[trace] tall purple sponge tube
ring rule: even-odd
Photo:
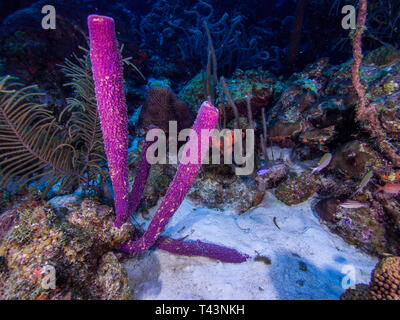
[[[114,194],[115,209],[117,217],[117,221],[122,221],[128,210],[128,193],[129,189],[128,172],[128,118],[125,98],[121,55],[115,33],[114,20],[109,17],[97,15],[89,15],[88,22],[90,42],[90,54],[98,108],[110,176],[112,183]]]
[[[141,252],[150,248],[158,238],[170,219],[179,207],[193,183],[201,166],[201,161],[206,154],[211,136],[209,138],[206,146],[202,143],[201,134],[202,129],[213,130],[218,122],[219,111],[209,102],[205,100],[201,106],[192,128],[192,132],[184,149],[186,153],[197,148],[197,155],[187,163],[179,163],[176,175],[171,183],[163,200],[148,228],[144,235],[140,239],[126,242],[120,249],[127,252]]]

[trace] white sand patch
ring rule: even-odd
[[[128,272],[130,285],[135,290],[135,299],[337,299],[344,290],[342,283],[348,269],[354,269],[356,283],[368,283],[371,271],[377,262],[376,258],[367,255],[346,243],[339,237],[333,234],[324,226],[320,224],[317,218],[310,209],[310,201],[290,208],[279,201],[269,191],[261,205],[239,216],[229,211],[222,212],[195,206],[189,201],[185,200],[166,228],[164,234],[176,238],[197,239],[233,248],[248,254],[252,257],[249,261],[240,264],[224,263],[202,257],[192,257],[180,256],[156,249],[134,257],[124,264]],[[271,264],[253,260],[258,254],[267,257],[271,260]],[[150,222],[138,217],[138,222],[146,227]],[[273,222],[274,216],[280,229]]]

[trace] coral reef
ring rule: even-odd
[[[204,165],[188,194],[188,197],[196,203],[203,205],[209,208],[220,209],[230,209],[240,214],[246,212],[258,202],[260,197],[262,198],[256,187],[255,179],[244,179],[231,173],[232,168],[228,166],[221,167],[220,165],[215,166],[211,165]]]
[[[2,228],[8,229],[0,242],[0,253],[3,263],[8,268],[3,268],[0,283],[0,293],[1,299],[59,299],[60,294],[69,292],[70,299],[129,299],[132,295],[127,284],[126,274],[115,256],[110,250],[117,247],[129,238],[134,228],[130,223],[126,223],[119,229],[114,226],[114,219],[113,210],[109,207],[97,204],[92,201],[83,201],[80,207],[70,206],[65,215],[56,212],[46,204],[40,201],[28,200],[17,207],[8,211],[0,217],[13,216],[14,223],[5,228],[2,221]],[[40,271],[47,266],[51,266],[55,271],[56,288],[52,289],[42,285],[44,277]]]
[[[400,257],[387,257],[382,259],[379,263],[375,268],[371,276],[371,280],[369,292],[371,299],[376,300],[400,300]]]
[[[318,179],[314,176],[310,176],[310,173],[305,172],[300,175],[294,173],[290,173],[286,181],[282,182],[275,190],[275,195],[278,199],[284,203],[289,206],[298,204],[303,202],[310,198],[318,189]]]
[[[93,285],[94,287],[93,291],[98,298],[102,300],[128,300],[132,299],[132,291],[128,285],[127,278],[127,272],[113,252],[109,252],[102,256]]]
[[[265,173],[261,171],[261,173],[257,173],[257,177],[255,179],[257,182],[258,186],[257,186],[259,191],[263,193],[266,189],[270,189],[274,187],[286,179],[289,170],[287,165],[283,163],[277,163],[268,168]]]
[[[391,232],[389,227],[390,223],[390,219],[385,215],[383,207],[379,203],[375,202],[368,208],[344,208],[340,206],[341,200],[333,197],[319,201],[314,208],[322,220],[329,228],[333,232],[340,235],[349,243],[355,245],[368,253],[380,256],[387,252],[399,252],[399,248],[398,243],[400,234],[395,232]],[[365,203],[368,198],[360,195],[359,200]]]
[[[352,141],[345,144],[338,148],[334,155],[331,163],[331,167],[337,169],[341,173],[347,177],[358,179],[362,178],[367,172],[371,169],[383,168],[385,164],[380,162],[379,156],[376,153],[368,144],[357,141]]]
[[[261,108],[272,104],[274,96],[280,91],[281,84],[272,73],[260,69],[254,70],[252,69],[244,71],[240,69],[236,69],[230,78],[225,79],[227,86],[230,90],[230,94],[241,115],[247,116],[247,104],[246,97],[249,96],[252,109],[253,116],[259,116]],[[199,74],[192,78],[178,94],[179,99],[184,100],[195,115],[197,113],[199,106],[206,97],[204,95],[204,81],[202,73]],[[225,98],[223,101],[218,101],[218,105],[223,104],[227,112],[226,117],[227,122],[231,121],[234,117],[234,112]]]
[[[398,1],[337,0],[333,1],[299,0],[296,14],[294,1],[269,1],[149,0],[138,2],[123,0],[109,4],[106,0],[84,1],[39,0],[26,2],[27,7],[6,16],[0,11],[0,101],[0,299],[132,299],[121,257],[143,257],[137,254],[156,247],[177,254],[208,257],[225,262],[241,263],[250,257],[232,248],[187,238],[173,239],[161,234],[186,197],[196,204],[220,211],[229,210],[243,216],[226,215],[240,224],[253,214],[261,214],[264,195],[289,212],[277,213],[268,218],[274,232],[283,234],[290,224],[284,219],[303,207],[317,214],[324,229],[336,234],[374,259],[381,259],[371,276],[370,286],[359,285],[342,295],[342,299],[399,299],[400,203],[400,53],[398,46],[400,13]],[[206,152],[219,147],[219,155],[236,155],[238,142],[245,142],[250,135],[244,132],[228,141],[207,137],[207,148],[196,139],[202,129],[255,129],[255,171],[247,176],[234,175],[240,164],[200,165]],[[143,140],[147,131],[158,128],[168,133],[171,120],[177,122],[177,130],[193,127],[180,164],[151,165],[147,153],[153,142]],[[342,30],[338,22],[343,4],[358,4],[358,19],[354,31]],[[57,6],[57,29],[47,32],[40,28],[41,8],[45,3]],[[56,270],[57,289],[46,289],[42,282],[48,274],[44,270]],[[70,57],[73,50],[84,44],[89,36],[90,52],[84,49]],[[136,213],[149,222],[146,230],[136,223]],[[314,272],[311,264],[299,262],[299,271]],[[124,47],[132,57],[123,59],[121,53]],[[174,157],[175,151],[168,148],[167,159]],[[300,289],[305,286],[304,279],[295,282]],[[147,213],[160,202],[152,217]],[[105,15],[86,15],[90,12],[100,12]],[[306,3],[317,10],[305,10]],[[256,262],[265,253],[257,253]],[[133,68],[123,70],[124,63]]]

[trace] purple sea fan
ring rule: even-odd
[[[120,221],[119,217],[125,216],[128,211],[128,191],[129,186],[128,177],[128,120],[127,109],[125,99],[122,66],[122,61],[118,44],[115,33],[114,20],[110,17],[95,15],[89,15],[88,20],[90,43],[90,54],[92,65],[92,69],[98,108],[110,176],[113,185],[115,206],[117,221]]]

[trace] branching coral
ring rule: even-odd
[[[400,30],[398,27],[400,20],[400,2],[396,0],[378,0],[369,2],[369,14],[366,21],[365,36],[366,39],[371,46],[392,44],[394,46],[398,47],[398,43],[400,39]],[[330,14],[341,15],[341,8],[345,5],[357,5],[357,0],[336,0],[334,1],[328,0],[329,4],[331,7]]]
[[[393,163],[395,166],[400,167],[400,157],[396,151],[387,140],[384,130],[381,125],[378,115],[378,107],[373,103],[368,106],[365,94],[365,90],[360,80],[359,72],[362,59],[362,50],[361,46],[362,42],[362,36],[365,26],[367,18],[367,0],[359,0],[359,9],[357,23],[357,27],[354,34],[353,41],[353,55],[354,61],[352,67],[352,78],[353,84],[359,98],[359,103],[357,113],[357,119],[362,122],[367,121],[371,128],[371,134],[376,136],[378,144],[381,149]]]

